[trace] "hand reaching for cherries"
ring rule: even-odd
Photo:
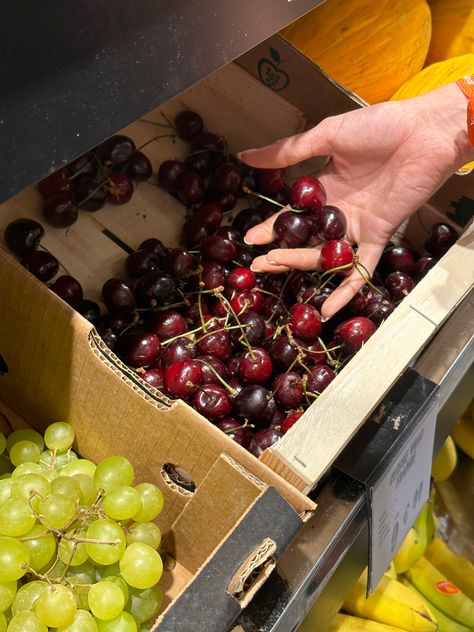
[[[327,155],[331,160],[318,176],[327,193],[328,201],[342,209],[347,220],[346,240],[357,247],[358,261],[372,274],[387,243],[400,225],[440,188],[453,172],[474,157],[474,148],[469,145],[466,132],[466,99],[454,82],[415,98],[404,101],[384,103],[325,119],[313,129],[262,148],[244,151],[239,156],[244,163],[259,168],[279,168],[294,164],[316,155]],[[281,273],[290,269],[309,270],[321,268],[321,244],[311,248],[277,248],[253,259],[252,270],[259,272]],[[321,316],[329,318],[350,301],[366,281],[355,267],[324,303]],[[245,242],[257,245],[269,244],[276,240],[275,221],[281,211],[246,232]]]

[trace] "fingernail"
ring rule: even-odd
[[[271,265],[278,265],[278,263],[274,260],[272,260],[268,258],[266,258],[266,262]]]
[[[243,239],[243,240],[245,244],[249,245],[253,245],[252,241],[249,241],[245,235]]]
[[[321,322],[324,323],[328,321],[329,319],[329,317],[321,317]]]
[[[250,270],[254,272],[259,272],[261,271],[259,267],[258,266],[254,266],[252,263],[250,266]]]
[[[247,153],[255,151],[254,149],[246,149],[236,153],[238,159],[242,161],[243,161],[242,156],[245,153]]]

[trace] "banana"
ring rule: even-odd
[[[341,614],[337,614],[332,622],[328,632],[401,632],[400,628],[393,627],[366,619],[364,619],[348,615]],[[317,627],[312,629],[316,631]]]
[[[350,613],[411,632],[433,632],[437,630],[436,620],[423,600],[418,597],[411,591],[399,582],[384,575],[372,594],[366,599],[367,570],[365,570],[347,597],[342,608]]]
[[[393,561],[390,564],[390,565],[385,573],[386,576],[388,577],[396,580],[398,577]]]
[[[436,537],[429,545],[425,553],[425,556],[437,570],[444,574],[448,579],[458,586],[465,595],[474,601],[474,564],[464,556],[453,551],[449,548],[445,542]]]
[[[438,525],[438,521],[435,514],[434,510],[435,498],[435,488],[433,485],[428,502],[429,508],[427,519],[427,527],[426,525],[427,532],[427,538],[428,544],[435,536],[437,531]]]
[[[447,616],[442,612],[436,608],[430,603],[427,604],[435,616],[438,623],[438,632],[470,632],[468,628],[456,622]],[[423,598],[420,592],[416,590],[417,589],[404,578],[400,581],[406,586],[412,590],[418,595]]]
[[[448,616],[457,622],[469,628],[474,627],[474,602],[469,599],[455,584],[451,582],[424,557],[420,557],[405,574],[406,577],[424,597],[428,601]]]
[[[433,461],[431,474],[435,482],[441,482],[447,480],[455,470],[457,463],[457,451],[455,443],[451,436],[448,436]]]
[[[413,563],[423,555],[428,543],[427,534],[427,519],[431,509],[427,502],[423,507],[414,524],[410,529],[400,547],[394,557],[393,562],[397,573],[401,574],[408,570]]]
[[[458,420],[453,429],[451,434],[457,446],[470,457],[474,460],[474,425],[468,417],[463,416],[462,418]]]

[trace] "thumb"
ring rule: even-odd
[[[334,118],[330,117],[325,119],[311,130],[286,138],[280,140],[270,145],[257,149],[250,149],[239,152],[238,156],[242,162],[254,167],[261,168],[271,168],[284,167],[298,163],[313,156],[320,155],[330,155],[332,151],[333,124]]]

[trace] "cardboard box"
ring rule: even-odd
[[[172,401],[147,385],[107,349],[91,326],[6,254],[0,250],[0,352],[9,370],[0,379],[0,397],[17,413],[39,428],[59,419],[71,422],[76,427],[78,451],[97,460],[116,452],[133,460],[139,480],[152,480],[165,491],[165,510],[159,520],[183,570],[169,590],[171,605],[180,616],[164,613],[160,630],[224,629],[223,620],[230,622],[249,594],[245,580],[245,563],[261,545],[257,555],[275,557],[291,539],[303,517],[316,508],[304,493],[313,487],[408,364],[467,292],[474,277],[473,233],[468,228],[463,237],[416,288],[282,440],[258,460],[228,438],[183,401]],[[247,70],[230,63],[161,108],[170,119],[185,106],[199,112],[210,130],[226,135],[231,152],[265,144],[303,130],[323,118],[361,105],[278,37],[239,61]],[[122,276],[127,249],[135,249],[143,239],[156,235],[169,245],[178,243],[185,210],[175,199],[151,183],[141,183],[126,206],[108,206],[95,214],[81,212],[78,222],[66,231],[48,227],[44,244],[83,285],[86,297],[98,301],[103,282],[113,276]],[[37,192],[31,188],[0,206],[0,234],[8,222],[17,217],[41,217],[41,201]],[[448,210],[432,204],[427,205],[400,229],[398,237],[419,246],[425,239],[424,225],[440,220]],[[160,137],[145,147],[155,169],[165,159],[182,156],[187,149],[182,142]],[[288,81],[276,79],[271,90],[248,72],[258,75],[269,61],[281,68],[285,64]],[[140,120],[124,130],[140,145],[164,130]],[[224,610],[223,619],[212,609],[205,628],[189,627],[211,602]],[[290,169],[290,176],[314,172],[323,164],[319,158]],[[182,468],[192,480],[197,490],[190,494],[175,475]],[[275,521],[275,505],[264,505],[270,501],[286,508],[281,521]],[[144,117],[146,121],[164,122],[159,109]],[[214,615],[220,626],[212,629]],[[264,562],[263,575],[270,569]]]

